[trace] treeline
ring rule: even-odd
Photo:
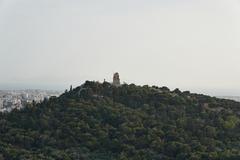
[[[27,105],[23,110],[15,110],[10,113],[0,113],[0,160],[4,159],[9,160],[79,160],[179,160],[198,160],[202,159],[209,160],[240,160],[240,103],[229,100],[225,100],[198,94],[193,94],[187,91],[182,92],[178,89],[171,91],[166,87],[129,85],[125,84],[120,87],[114,87],[107,82],[101,83],[88,81],[81,86],[67,91],[59,97],[53,97],[38,104],[33,103]]]

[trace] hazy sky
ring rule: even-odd
[[[104,78],[110,82],[114,72],[119,71],[121,80],[130,83],[156,85],[161,86],[165,85],[173,89],[177,87],[183,90],[187,90],[214,95],[240,95],[240,0],[0,0],[0,89],[23,88],[36,88],[63,89],[72,84],[76,86],[88,79],[103,81]]]

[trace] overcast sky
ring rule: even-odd
[[[0,0],[0,89],[40,88],[45,89],[65,89],[71,84],[76,86],[87,80],[94,80],[103,81],[104,78],[111,82],[113,72],[119,72],[121,80],[130,83],[156,85],[185,90],[213,95],[240,95],[240,0],[234,0],[108,0]]]

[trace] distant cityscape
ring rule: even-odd
[[[52,96],[58,96],[62,93],[61,91],[43,90],[0,90],[0,112],[9,112],[14,109],[20,109],[24,107],[27,103],[32,103],[34,100],[37,104],[45,99],[49,99]]]

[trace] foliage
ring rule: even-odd
[[[70,160],[74,159],[93,160],[181,160],[189,159],[193,160],[206,159],[240,159],[240,103],[197,94],[192,94],[188,91],[182,92],[178,89],[171,91],[166,87],[137,86],[133,84],[129,85],[125,84],[119,87],[115,87],[106,82],[102,83],[88,81],[81,86],[66,92],[58,98],[53,97],[38,104],[29,104],[23,109],[19,111],[15,110],[10,113],[0,113],[0,159],[18,160],[23,159],[36,160],[40,159],[45,160]]]

